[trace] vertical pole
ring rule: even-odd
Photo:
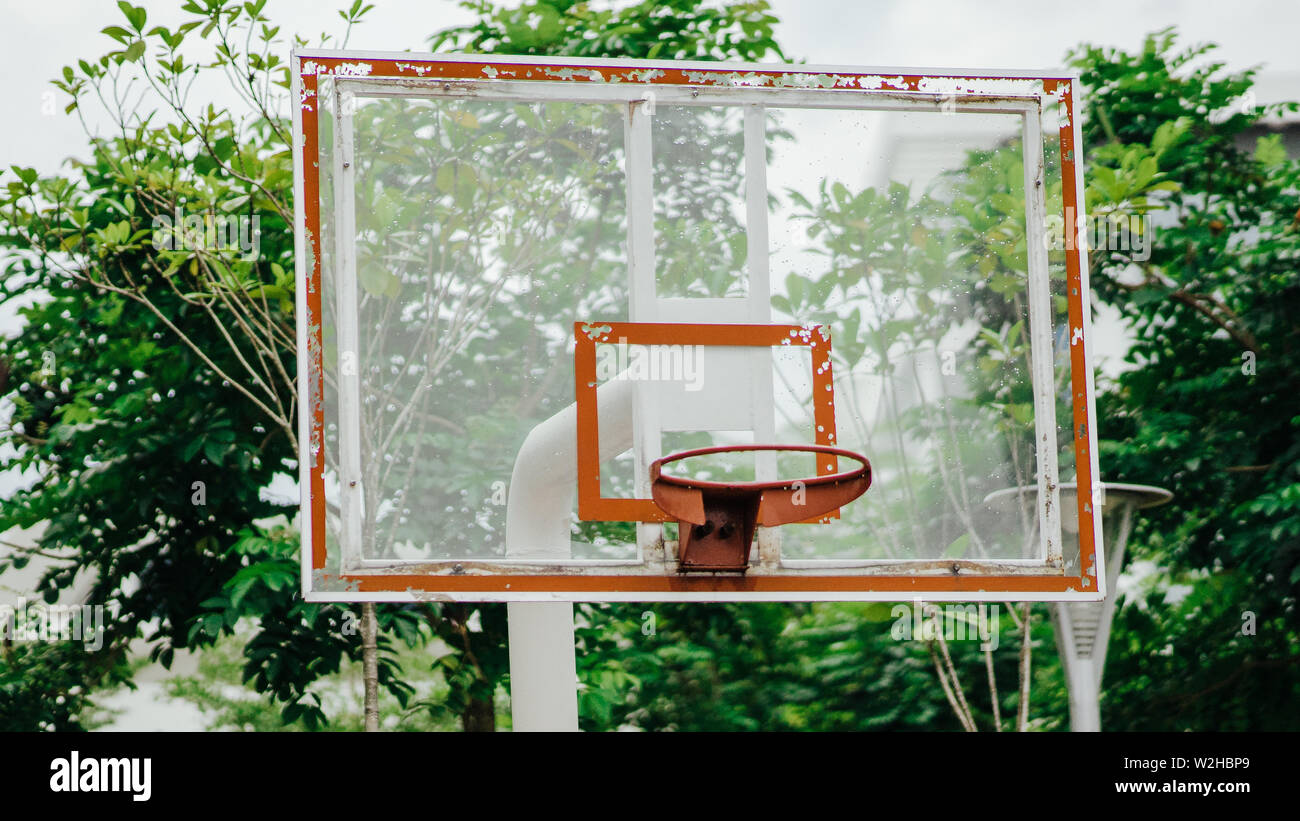
[[[335,247],[337,275],[337,333],[339,429],[339,503],[342,526],[340,536],[343,570],[360,566],[373,542],[373,535],[365,526],[367,519],[362,447],[362,391],[360,379],[363,358],[360,337],[359,297],[355,239],[355,139],[353,131],[354,95],[335,81],[333,85],[336,122],[333,163],[335,194]],[[373,495],[368,502],[376,504]]]
[[[653,143],[652,134],[653,98],[629,101],[624,110],[624,155],[626,187],[629,319],[635,322],[670,322],[670,317],[661,315],[657,293],[653,185]],[[662,455],[662,420],[660,391],[652,384],[634,382],[636,394],[631,414],[633,420],[635,493],[642,498],[649,497],[649,464]],[[651,548],[662,540],[662,525],[656,523],[636,522],[638,554],[643,559]]]
[[[1076,658],[1071,659],[1068,669],[1068,683],[1071,730],[1075,732],[1100,732],[1099,679],[1093,658]]]
[[[772,323],[770,269],[769,214],[767,174],[766,107],[757,104],[744,107],[744,170],[746,190],[746,223],[747,251],[746,258],[748,321],[757,324]],[[776,442],[773,378],[774,360],[770,349],[755,349],[750,354],[752,374],[750,401],[754,439],[757,443]],[[779,528],[758,527],[756,537],[760,565],[774,568],[780,561],[781,545]],[[755,479],[774,481],[777,477],[776,455],[772,452],[760,452],[755,455]]]
[[[533,429],[519,449],[511,477],[507,499],[506,550],[508,557],[566,559],[571,556],[570,520],[576,476],[577,407],[571,405]],[[513,727],[517,731],[578,731],[576,656],[572,604],[568,602],[521,602],[508,604],[508,627]],[[635,394],[633,382],[615,381],[599,387],[600,459],[612,458],[632,444],[632,411]]]
[[[1048,254],[1045,243],[1031,239],[1027,243],[1029,324],[1033,395],[1035,407],[1035,437],[1039,443],[1054,443],[1057,435],[1053,353],[1052,300]],[[1026,203],[1027,237],[1039,237],[1046,221],[1045,186],[1045,160],[1042,149],[1041,109],[1036,107],[1031,111],[1025,111],[1022,122],[1023,180]],[[1046,545],[1045,561],[1060,567],[1063,561],[1062,534],[1060,514],[1059,470],[1056,446],[1040,446],[1037,450],[1038,482],[1037,510],[1040,530]]]
[[[519,732],[570,732],[578,730],[576,659],[572,602],[519,602],[507,604],[513,729]]]

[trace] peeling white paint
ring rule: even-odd
[[[607,338],[609,334],[612,330],[611,326],[604,324],[585,324],[581,327],[581,331],[590,339],[594,341],[599,342]]]
[[[331,70],[322,71],[321,73],[335,76],[348,77],[365,77],[373,74],[373,64],[364,62],[351,62],[349,63],[341,63]]]
[[[648,83],[666,75],[666,72],[656,69],[647,69],[643,70],[636,70],[629,72],[628,79],[634,82],[643,82]]]
[[[805,74],[783,74],[775,78],[775,85],[802,88],[834,88],[838,81],[838,75]]]
[[[699,72],[687,72],[688,82],[698,84],[727,85],[734,87],[764,87],[773,85],[773,76],[751,72],[723,72],[701,71]]]
[[[418,76],[423,77],[425,73],[432,71],[432,66],[416,63],[394,63],[395,67],[400,71],[412,71]]]
[[[924,76],[918,81],[917,90],[928,93],[963,95],[1006,96],[1025,96],[1041,98],[1044,94],[1042,80],[1035,78],[981,78],[952,76],[948,77]]]
[[[312,574],[314,592],[337,592],[360,593],[360,580],[348,580],[320,569],[313,569]]]
[[[602,73],[594,69],[577,69],[569,67],[561,68],[545,67],[545,73],[549,76],[557,79],[566,80],[572,80],[576,78],[581,78],[589,80],[593,82],[606,82]]]

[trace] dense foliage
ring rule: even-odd
[[[1185,137],[1171,142],[1158,157],[1160,174],[1177,185],[1157,222],[1149,261],[1104,253],[1093,254],[1093,281],[1101,299],[1119,308],[1135,334],[1127,371],[1101,394],[1103,463],[1108,479],[1164,484],[1176,494],[1174,503],[1143,516],[1132,542],[1136,557],[1156,562],[1162,569],[1145,596],[1130,596],[1119,617],[1106,680],[1105,719],[1113,725],[1137,729],[1297,729],[1296,715],[1283,706],[1300,695],[1300,656],[1294,643],[1300,623],[1300,426],[1300,229],[1300,165],[1282,148],[1282,136],[1262,126],[1271,114],[1296,111],[1296,105],[1256,106],[1251,88],[1255,70],[1230,72],[1212,58],[1210,46],[1179,49],[1172,30],[1150,35],[1139,53],[1083,46],[1074,55],[1090,94],[1084,137],[1105,172],[1117,147],[1157,146],[1161,128],[1175,122]]]
[[[324,721],[311,683],[362,652],[355,613],[344,607],[307,605],[297,597],[297,537],[268,521],[290,509],[264,491],[277,474],[293,475],[296,455],[293,388],[291,169],[286,119],[270,114],[272,93],[288,86],[276,33],[262,13],[262,3],[187,2],[192,19],[176,29],[149,27],[145,10],[121,3],[123,23],[103,30],[116,47],[99,59],[67,67],[57,85],[70,96],[69,112],[101,102],[116,128],[91,140],[89,160],[73,162],[65,174],[42,178],[32,169],[12,168],[0,201],[0,243],[6,250],[3,298],[26,300],[23,334],[0,343],[0,390],[13,405],[4,440],[14,448],[3,465],[30,478],[29,486],[5,501],[0,529],[40,527],[37,548],[52,559],[35,592],[52,602],[71,587],[79,572],[92,579],[86,604],[112,606],[102,649],[72,656],[87,689],[121,668],[129,642],[143,637],[153,658],[169,666],[177,649],[203,647],[247,617],[261,625],[245,646],[245,679],[282,703],[284,720]],[[189,82],[210,74],[230,76],[247,108],[236,112],[195,105],[185,97]],[[49,653],[9,654],[6,681],[16,688],[49,686],[40,671]],[[112,94],[133,78],[155,94],[134,108]],[[400,698],[410,692],[385,653],[380,678]],[[35,728],[43,716],[21,711],[3,715],[7,728]],[[186,51],[200,40],[219,53],[215,63],[205,66]],[[0,568],[24,566],[32,555],[16,548],[0,557]],[[170,242],[160,217],[188,231],[187,242]],[[178,214],[242,229],[223,236]],[[409,624],[417,617],[386,610],[384,625]],[[414,642],[416,632],[388,630]]]

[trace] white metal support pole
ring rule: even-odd
[[[1069,704],[1072,732],[1099,732],[1101,728],[1100,722],[1099,687],[1097,669],[1092,658],[1074,660],[1070,667],[1068,678]]]
[[[524,732],[569,732],[578,730],[576,660],[572,602],[512,602],[507,605],[513,730]],[[563,560],[570,555],[568,515],[573,494],[560,489],[572,488],[572,480],[563,481],[575,472],[572,450],[576,432],[576,408],[572,406],[534,428],[518,452],[508,492],[506,538],[507,555],[531,558],[555,557]],[[552,447],[569,456],[549,457]]]
[[[524,732],[570,732],[578,730],[576,658],[572,602],[512,602],[507,605],[513,730]]]
[[[1071,730],[1075,732],[1100,732],[1100,677],[1096,660],[1093,656],[1096,640],[1107,641],[1107,635],[1096,636],[1097,614],[1102,608],[1113,605],[1113,591],[1109,600],[1098,603],[1053,603],[1052,608],[1055,635],[1067,684]]]
[[[508,604],[508,622],[513,724],[516,731],[578,731],[576,659],[572,602],[522,602]],[[570,553],[569,514],[576,475],[576,406],[571,406],[532,430],[517,456],[507,501],[507,555],[568,557]],[[625,117],[625,143],[629,212],[629,270],[631,313],[637,319],[654,303],[654,261],[649,122],[652,100],[628,102]],[[647,403],[635,401],[631,382],[611,382],[598,389],[601,458],[615,455],[633,444],[634,430],[630,423],[636,416],[643,434],[658,427],[644,419]],[[645,543],[647,525],[638,524],[639,543]],[[638,465],[638,475],[644,474],[648,466]],[[651,451],[643,446],[641,458]]]
[[[507,604],[512,716],[513,730],[524,732],[569,732],[578,730],[576,658],[572,602],[512,602]],[[508,556],[568,558],[570,551],[568,515],[572,504],[571,481],[563,481],[575,472],[573,452],[576,433],[576,407],[571,406],[534,429],[519,450],[511,479],[507,501],[506,547]],[[558,448],[562,455],[548,459],[550,448]]]
[[[1071,729],[1075,732],[1097,732],[1101,731],[1100,710],[1100,691],[1111,628],[1118,601],[1117,584],[1137,510],[1166,503],[1173,495],[1167,491],[1153,486],[1108,483],[1103,486],[1101,510],[1103,521],[1113,520],[1118,522],[1106,541],[1105,569],[1107,574],[1106,599],[1100,602],[1058,602],[1053,605],[1053,616],[1057,645],[1067,681]],[[1073,492],[1061,496],[1066,504],[1075,505],[1076,498]]]
[[[507,496],[506,555],[523,559],[568,559],[571,553],[570,520],[576,476],[576,405],[571,405],[532,430],[518,452]],[[508,604],[508,624],[513,730],[565,732],[578,730],[576,655],[572,602],[514,602]],[[631,381],[612,381],[598,388],[598,421],[601,432],[599,451],[601,459],[611,458],[632,445],[631,409],[635,390]]]

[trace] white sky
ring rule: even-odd
[[[1035,0],[773,0],[774,11],[782,21],[777,33],[791,58],[833,64],[1010,68],[1041,68],[1062,65],[1067,50],[1082,41],[1137,49],[1144,33],[1176,23],[1187,42],[1212,40],[1222,45],[1221,58],[1235,68],[1264,63],[1270,72],[1296,73],[1287,82],[1300,98],[1300,3],[1289,0],[1227,3],[1207,0],[1095,0],[1086,4],[1045,4]],[[111,0],[0,0],[0,75],[7,78],[0,141],[0,168],[16,163],[52,172],[63,158],[83,152],[84,138],[77,120],[62,113],[65,100],[47,84],[65,64],[104,53],[113,43],[99,30],[122,22],[121,14]],[[427,50],[427,35],[448,25],[469,20],[469,14],[448,0],[372,0],[377,7],[353,34],[349,47],[380,50]],[[270,0],[266,10],[272,21],[315,42],[322,31],[340,32],[336,9],[347,5],[346,0]],[[136,0],[150,12],[150,25],[179,23],[181,0]],[[58,101],[53,115],[43,113],[49,98]]]

